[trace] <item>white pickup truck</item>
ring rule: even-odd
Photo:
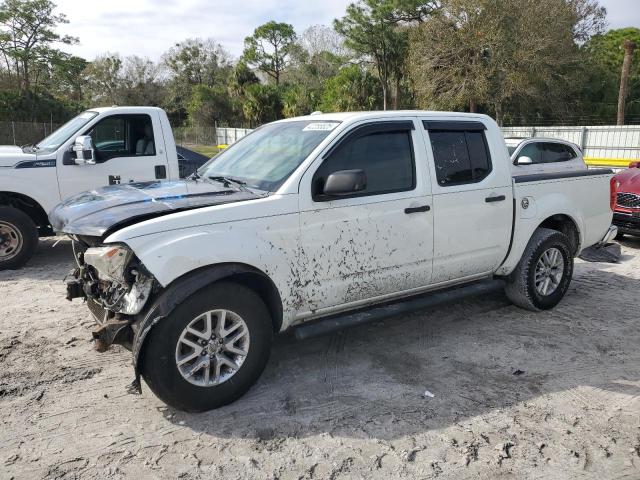
[[[178,179],[181,169],[172,132],[166,113],[158,107],[111,107],[91,109],[75,117],[36,145],[22,147],[0,146],[0,270],[22,267],[35,252],[39,237],[54,234],[46,214],[62,200],[74,194],[104,185],[159,179]]]
[[[268,359],[274,332],[353,325],[367,318],[380,318],[398,311],[398,305],[422,305],[434,290],[496,277],[504,280],[507,295],[518,306],[533,310],[552,308],[564,297],[572,277],[573,258],[584,248],[613,237],[611,200],[615,198],[610,170],[591,170],[512,177],[509,154],[497,124],[486,115],[412,111],[318,114],[265,124],[205,165],[188,181],[119,185],[82,193],[59,205],[50,216],[52,226],[75,239],[77,267],[67,285],[67,298],[85,298],[99,325],[93,333],[101,349],[118,342],[132,349],[138,388],[140,375],[164,402],[182,410],[201,411],[224,405],[240,397],[259,377]]]

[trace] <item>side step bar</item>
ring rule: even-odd
[[[360,310],[335,316],[320,318],[294,328],[296,338],[301,341],[341,330],[403,314],[411,313],[428,308],[432,308],[447,303],[454,302],[468,297],[496,292],[503,289],[504,283],[499,280],[484,280],[479,282],[424,294],[419,296],[406,298],[395,302],[374,306],[364,310]]]

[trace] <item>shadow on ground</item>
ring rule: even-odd
[[[511,305],[502,293],[467,299],[456,304],[345,331],[322,338],[299,342],[290,336],[276,338],[271,359],[260,381],[247,395],[229,406],[204,414],[188,414],[163,408],[163,413],[172,422],[217,436],[255,438],[261,440],[309,436],[321,433],[387,440],[452,425],[472,417],[551,393],[586,386],[632,395],[640,395],[638,312],[629,305],[637,305],[637,290],[628,288],[633,279],[602,270],[600,264],[578,265],[574,281],[566,298],[555,310],[536,313],[521,310]],[[433,398],[424,396],[427,390],[435,394]],[[615,300],[610,294],[612,288],[616,291]]]

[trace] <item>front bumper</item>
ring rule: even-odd
[[[614,212],[613,221],[613,225],[618,228],[619,232],[635,236],[640,236],[640,211],[636,214],[632,213],[628,213]]]

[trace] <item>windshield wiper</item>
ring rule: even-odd
[[[208,176],[209,179],[225,184],[223,185],[228,188],[233,184],[241,190],[246,191],[251,191],[245,186],[246,182],[236,179],[230,177],[222,176]]]

